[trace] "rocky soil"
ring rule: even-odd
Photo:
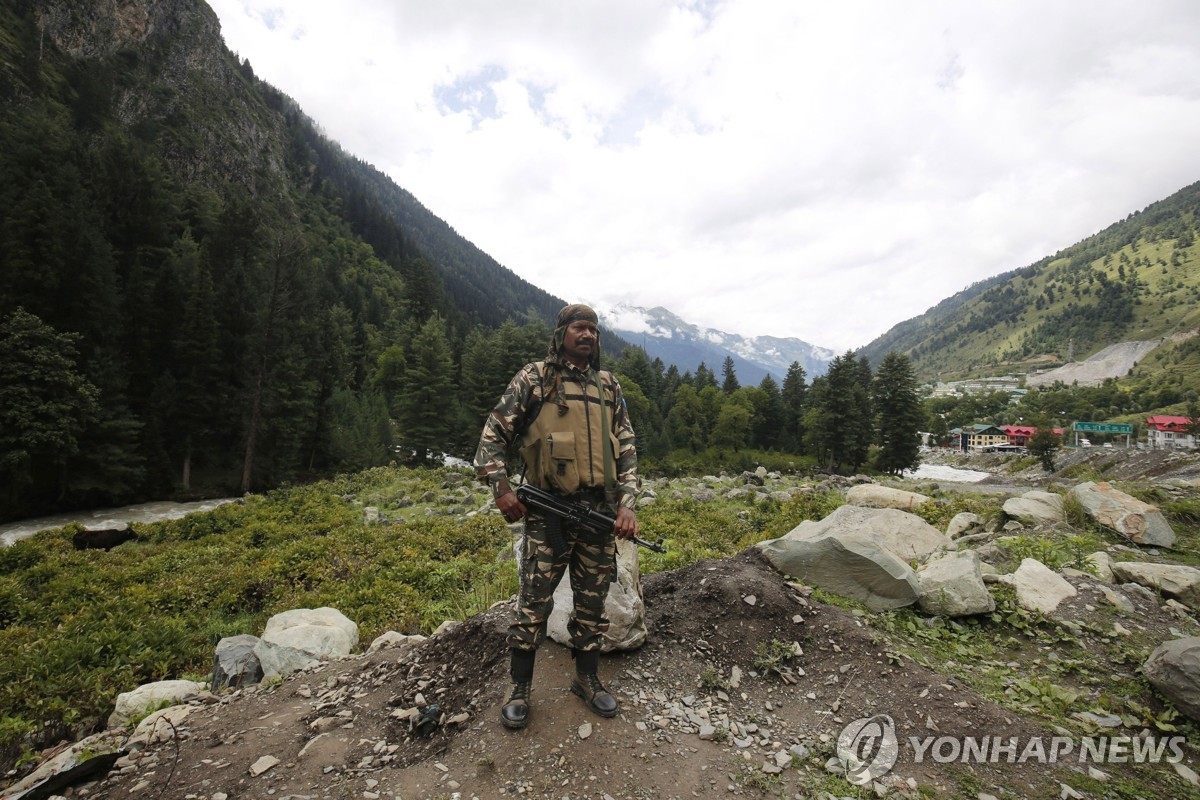
[[[505,603],[429,640],[410,657],[399,661],[386,650],[293,675],[275,685],[195,700],[195,709],[167,737],[122,759],[111,776],[77,791],[80,795],[109,798],[485,798],[518,796],[556,798],[816,797],[830,790],[844,797],[864,792],[827,767],[838,735],[849,721],[884,713],[893,717],[899,737],[993,732],[1022,737],[1055,735],[1049,723],[1010,712],[979,697],[961,682],[889,653],[886,637],[849,612],[811,600],[808,588],[788,584],[763,561],[749,553],[648,577],[644,583],[651,642],[636,652],[605,656],[601,673],[624,707],[614,720],[595,717],[567,690],[572,663],[565,649],[549,643],[539,653],[531,724],[523,731],[507,731],[497,721],[507,688],[503,633],[511,608]],[[983,795],[1056,796],[1072,772],[1030,764],[981,765],[969,771]],[[942,796],[959,796],[955,765],[903,763],[879,783],[894,796],[915,796],[918,788]],[[772,642],[794,643],[803,654],[787,660],[780,673],[756,666],[756,648]],[[423,736],[413,728],[409,710],[439,706],[438,725]]]
[[[1105,379],[1125,376],[1137,363],[1163,343],[1163,338],[1154,340],[1126,342],[1110,345],[1083,361],[1069,363],[1050,371],[1028,377],[1027,386],[1048,386],[1058,381],[1066,385],[1095,386],[1101,385]]]

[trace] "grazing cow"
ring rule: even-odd
[[[132,528],[118,529],[83,530],[76,533],[72,538],[73,547],[78,550],[91,549],[103,549],[107,551],[129,540],[135,540],[139,538]]]

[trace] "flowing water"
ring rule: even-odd
[[[927,464],[921,464],[914,470],[904,472],[902,477],[916,479],[973,483],[979,482],[991,477],[991,473],[973,470],[967,470],[943,465]]]
[[[168,519],[177,519],[191,513],[206,511],[236,500],[236,498],[217,499],[189,502],[158,501],[122,507],[88,511],[78,511],[19,521],[0,525],[0,546],[8,546],[39,531],[57,528],[73,522],[78,522],[88,529],[104,529],[121,528],[131,522],[147,523]]]

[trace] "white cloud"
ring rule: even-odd
[[[1186,0],[1065,0],[1058,2],[825,3],[637,0],[521,3],[354,0],[333,4],[308,0],[213,0],[230,47],[249,59],[259,75],[290,95],[348,150],[385,171],[472,242],[533,283],[563,298],[666,307],[691,323],[745,335],[795,336],[839,351],[862,344],[980,278],[1027,265],[1200,178],[1200,6]]]

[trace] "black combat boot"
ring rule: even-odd
[[[529,715],[529,703],[536,651],[513,648],[511,652],[511,675],[513,683],[512,692],[506,705],[502,708],[501,721],[504,726],[511,729],[521,729],[527,724]]]
[[[589,708],[599,715],[606,718],[615,716],[619,710],[619,704],[615,697],[607,691],[598,678],[598,670],[599,654],[598,650],[584,651],[573,651],[576,664],[576,674],[571,686],[571,691],[582,699]]]

